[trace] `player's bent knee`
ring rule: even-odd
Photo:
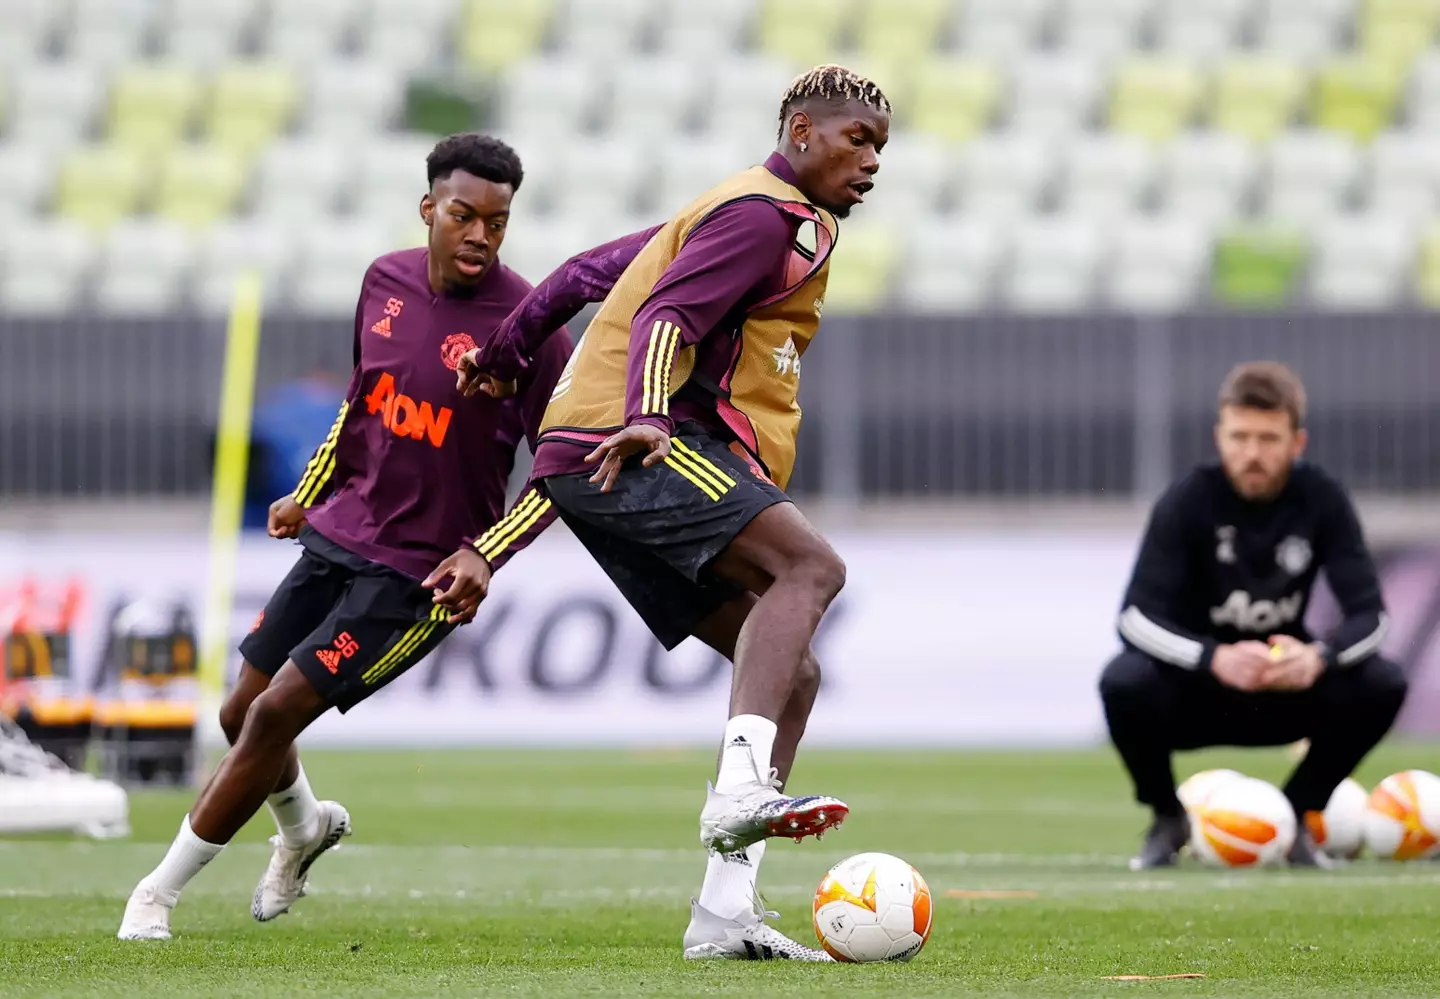
[[[237,742],[243,729],[246,715],[254,698],[243,697],[239,691],[232,691],[219,709],[219,724],[228,742],[233,745]]]
[[[842,590],[846,581],[846,566],[837,554],[827,547],[822,551],[816,552],[801,560],[795,569],[794,575],[803,578],[821,599],[828,605]]]
[[[1402,668],[1399,664],[1379,656],[1373,656],[1363,662],[1355,665],[1357,688],[1355,695],[1392,716],[1398,713],[1408,691],[1408,681]]]
[[[1099,684],[1099,692],[1108,711],[1149,702],[1162,685],[1163,679],[1158,666],[1150,657],[1136,651],[1126,651],[1118,655],[1109,662],[1102,672]]]

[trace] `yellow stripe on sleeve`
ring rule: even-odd
[[[522,520],[514,525],[509,532],[480,549],[481,554],[489,561],[493,561],[512,544],[523,535],[548,512],[552,505],[550,499],[545,499]]]
[[[655,359],[660,340],[663,336],[662,321],[656,320],[653,324],[642,375],[642,391],[641,414],[649,414],[653,412],[651,390]]]
[[[339,435],[347,415],[349,406],[348,400],[342,404],[334,421],[324,441],[309,461],[298,485],[292,494],[297,503],[306,508],[314,502],[336,468],[335,452]]]
[[[532,489],[514,505],[510,511],[473,543],[474,547],[483,554],[487,546],[497,538],[505,534],[517,522],[524,519],[534,507],[543,500],[538,491]]]

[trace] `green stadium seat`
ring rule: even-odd
[[[256,154],[288,128],[298,103],[300,87],[295,72],[288,66],[267,62],[244,62],[232,64],[221,69],[215,78],[207,111],[207,135],[209,144],[244,155]]]
[[[831,258],[824,308],[826,314],[863,313],[873,311],[883,304],[892,286],[892,276],[901,256],[901,244],[896,232],[890,228],[872,224],[854,223],[846,226]]]
[[[1394,119],[1405,75],[1393,64],[1374,59],[1350,58],[1333,62],[1321,68],[1317,76],[1313,105],[1313,120],[1316,127],[1345,133],[1362,142],[1369,140],[1388,127]]]
[[[1414,59],[1434,42],[1437,29],[1440,25],[1440,0],[1369,0],[1359,20],[1359,48],[1364,55],[1401,71],[1408,69]]]
[[[765,0],[759,15],[759,46],[761,50],[776,56],[802,69],[821,63],[835,61],[854,9],[854,0]]]
[[[1282,58],[1260,57],[1230,59],[1220,66],[1216,73],[1211,110],[1211,120],[1216,129],[1256,141],[1268,141],[1293,121],[1303,101],[1306,85],[1306,72],[1297,64]]]
[[[176,149],[161,162],[154,210],[160,217],[193,228],[205,228],[233,215],[245,187],[248,173],[246,160],[236,151],[218,146],[195,146]]]
[[[1434,225],[1422,238],[1419,250],[1419,259],[1416,277],[1416,294],[1420,301],[1433,308],[1440,308],[1440,225]]]
[[[859,14],[856,36],[858,50],[862,58],[896,61],[914,60],[937,47],[946,34],[946,26],[952,6],[951,0],[865,0]]]
[[[112,97],[107,132],[111,142],[149,152],[162,152],[183,138],[190,125],[200,101],[202,91],[199,78],[192,68],[178,65],[136,63],[121,70],[112,82]]]
[[[918,65],[911,79],[912,87],[909,102],[896,102],[897,113],[901,120],[915,129],[952,141],[966,141],[985,131],[993,118],[1001,97],[1001,79],[994,67],[985,62],[969,59],[936,59]]]
[[[550,27],[554,13],[554,0],[466,0],[460,27],[459,53],[464,63],[473,70],[488,74],[497,74],[526,59],[538,51]]]
[[[1303,236],[1293,230],[1262,228],[1238,228],[1220,235],[1216,246],[1213,276],[1213,293],[1216,300],[1230,305],[1253,308],[1278,308],[1288,303],[1299,282],[1309,254],[1309,247]]]
[[[1110,100],[1109,119],[1111,127],[1118,131],[1157,141],[1168,141],[1189,125],[1195,114],[1203,92],[1204,82],[1201,72],[1186,60],[1156,57],[1131,59],[1121,64],[1116,73]]]
[[[136,148],[109,144],[83,147],[72,152],[63,160],[57,182],[54,207],[57,215],[93,229],[105,229],[136,212],[146,194],[148,173],[146,157]]]

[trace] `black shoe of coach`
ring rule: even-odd
[[[1180,851],[1189,841],[1189,821],[1185,815],[1156,815],[1139,852],[1129,863],[1130,869],[1138,871],[1175,865]]]

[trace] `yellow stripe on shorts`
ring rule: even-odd
[[[395,669],[406,662],[407,658],[433,634],[438,624],[443,622],[448,613],[446,609],[437,605],[432,608],[427,618],[412,625],[391,648],[389,652],[362,674],[362,681],[368,686],[372,686]]]

